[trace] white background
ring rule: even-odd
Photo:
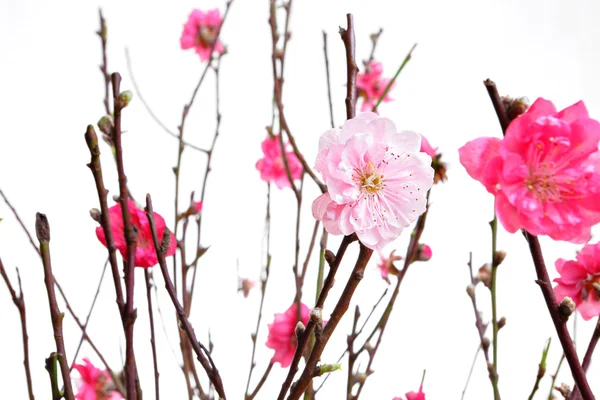
[[[470,179],[458,162],[457,148],[475,137],[502,134],[482,82],[488,76],[496,81],[502,94],[549,98],[561,109],[583,98],[592,116],[600,118],[600,30],[597,21],[600,5],[594,1],[421,1],[294,1],[284,94],[287,120],[310,164],[315,158],[319,135],[329,127],[321,32],[328,32],[336,125],[344,122],[345,58],[337,27],[345,25],[345,13],[355,13],[358,60],[366,59],[370,50],[369,34],[384,28],[375,57],[384,64],[385,75],[391,76],[414,42],[420,43],[391,96],[397,100],[380,108],[381,114],[394,120],[399,128],[421,132],[444,153],[450,181],[433,189],[431,211],[423,239],[435,252],[431,262],[414,264],[406,277],[385,338],[362,396],[366,399],[388,399],[418,388],[423,368],[428,370],[424,388],[428,399],[459,399],[478,342],[470,300],[466,294],[468,251],[473,251],[475,268],[489,261],[493,199],[480,184]],[[146,99],[162,121],[175,131],[202,67],[195,53],[178,48],[182,26],[192,8],[224,7],[221,1],[140,2],[24,1],[0,1],[0,185],[33,232],[35,211],[46,212],[51,224],[54,271],[81,319],[88,310],[107,251],[97,242],[88,210],[98,205],[83,134],[86,126],[103,116],[103,82],[99,70],[98,7],[102,7],[108,23],[110,71],[121,71],[124,89],[132,88],[123,49],[130,48],[135,76]],[[237,293],[236,263],[242,275],[259,279],[266,189],[254,167],[271,115],[272,83],[267,1],[235,1],[221,35],[230,52],[222,61],[222,125],[204,208],[203,245],[212,247],[202,260],[192,319],[202,342],[210,329],[215,346],[214,355],[230,399],[242,399],[249,363],[251,336],[260,294],[255,290],[247,300]],[[533,385],[545,339],[554,337],[548,360],[548,371],[554,371],[560,352],[523,237],[499,230],[498,247],[509,252],[499,271],[499,314],[509,320],[499,335],[500,392],[505,399],[527,398]],[[148,192],[153,195],[155,209],[172,225],[176,140],[161,131],[135,97],[124,115],[126,169],[131,189],[139,200]],[[20,267],[27,302],[32,369],[37,399],[51,397],[43,361],[54,348],[41,264],[7,207],[0,203],[0,256],[15,283],[14,266]],[[273,352],[263,346],[273,313],[286,311],[293,298],[294,199],[291,191],[273,189],[272,272],[260,335],[256,379],[261,374]],[[3,283],[0,287],[0,386],[3,399],[26,399],[18,314]],[[159,277],[156,278],[168,336],[157,326],[162,399],[185,399],[185,382],[168,344],[178,348],[173,311]],[[106,280],[88,332],[116,370],[124,344],[110,281]],[[207,147],[214,130],[214,80],[210,73],[187,120],[186,140]],[[142,271],[138,269],[136,349],[146,399],[153,398],[152,369]],[[201,187],[205,156],[191,150],[184,152],[182,199]],[[356,295],[365,315],[385,287],[373,264]],[[492,396],[486,368],[480,355],[466,399],[488,399]],[[541,239],[551,276],[555,278],[554,259],[573,257],[578,246]],[[345,317],[322,360],[334,363],[343,348],[351,317]],[[301,259],[313,225],[309,207],[318,190],[306,180]],[[342,399],[348,371],[335,372],[320,398]],[[357,254],[355,247],[346,257],[325,312],[329,314]],[[258,399],[273,399],[286,373],[277,364]],[[116,176],[108,147],[102,144],[106,186],[117,194]],[[64,319],[67,350],[70,360],[80,333],[69,316]],[[578,320],[577,348],[582,356],[595,322]],[[316,260],[313,256],[304,301],[313,305]],[[599,392],[600,370],[595,364],[588,373],[592,387]],[[481,307],[489,319],[488,292],[478,289]],[[409,230],[388,248],[404,252]],[[547,399],[550,381],[545,377],[537,398]],[[565,365],[558,382],[571,382]],[[81,353],[99,362],[88,346]],[[329,247],[335,251],[339,238],[331,238]]]

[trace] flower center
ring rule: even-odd
[[[206,46],[210,46],[214,43],[216,35],[216,27],[211,26],[199,25],[198,29],[197,40],[200,43]]]
[[[594,301],[595,299],[596,301],[600,299],[600,274],[593,275],[589,274],[587,278],[584,282],[581,292],[581,297],[584,302],[591,293]]]
[[[353,177],[354,181],[365,191],[370,194],[376,194],[383,190],[384,186],[385,186],[384,175],[379,173],[370,161],[367,166],[363,169],[355,169],[355,174]]]

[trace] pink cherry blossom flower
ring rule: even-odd
[[[382,253],[379,253],[380,260],[377,266],[380,272],[381,276],[383,280],[390,284],[389,274],[391,273],[395,275],[399,272],[395,266],[394,267],[394,262],[402,259],[402,257],[394,254],[395,250],[390,253],[389,257],[385,257]]]
[[[367,112],[347,121],[341,129],[331,129],[323,134],[320,141],[315,169],[321,173],[329,191],[313,201],[312,211],[315,218],[322,222],[329,233],[347,235],[355,233],[364,245],[375,250],[379,250],[398,237],[404,228],[416,220],[426,210],[426,194],[432,184],[434,171],[431,166],[431,159],[427,154],[419,152],[421,138],[419,134],[409,131],[398,132],[393,122],[385,118],[379,118],[375,113]]]
[[[496,214],[507,231],[513,233],[522,228],[534,235],[547,235],[556,240],[564,240],[582,244],[590,239],[590,228],[600,221],[600,153],[597,148],[600,138],[600,123],[590,118],[583,102],[579,102],[559,112],[551,102],[540,98],[523,114],[513,120],[508,128],[504,139],[482,137],[469,142],[459,150],[460,160],[470,176],[482,183],[490,193],[494,194]]]
[[[383,69],[381,62],[371,61],[367,67],[365,73],[358,73],[356,85],[360,96],[364,99],[361,107],[361,111],[371,111],[389,83],[391,79],[382,77]],[[389,90],[388,93],[382,100],[382,102],[388,102],[394,100],[389,97]],[[391,86],[390,91],[392,90],[395,84],[395,83]]]
[[[158,262],[148,220],[144,211],[138,208],[134,201],[130,200],[128,202],[132,225],[137,229],[137,242],[135,260],[135,266],[147,268],[156,265]],[[109,209],[109,213],[113,238],[116,247],[124,258],[127,259],[127,244],[124,235],[124,227],[120,202]],[[164,218],[155,212],[154,219],[159,240],[163,240],[162,239],[166,226]],[[167,257],[173,255],[176,250],[176,240],[173,234],[170,233],[171,238],[169,247],[166,253]],[[101,243],[106,247],[106,240],[103,228],[101,226],[96,229],[96,234]]]
[[[260,173],[262,180],[266,182],[274,182],[276,186],[280,189],[291,186],[287,176],[284,162],[281,151],[280,136],[277,135],[272,137],[268,136],[261,144],[264,157],[256,162],[256,167]],[[284,145],[291,176],[295,180],[301,178],[303,171],[302,165],[292,150],[288,149],[288,143]]]
[[[83,358],[84,364],[74,364],[73,368],[77,370],[81,377],[81,381],[78,387],[75,397],[76,399],[87,400],[122,400],[123,396],[119,392],[115,390],[110,374],[105,370],[100,370],[91,363],[89,359]]]
[[[196,53],[200,56],[201,61],[208,61],[211,57],[211,49],[214,44],[214,51],[219,54],[223,53],[225,49],[220,41],[215,42],[217,39],[217,33],[222,22],[219,9],[215,9],[204,12],[195,8],[189,15],[188,20],[185,24],[180,40],[181,49],[185,49],[195,48]]]
[[[556,261],[555,265],[558,272],[561,276],[553,280],[558,284],[554,289],[556,300],[560,303],[564,297],[568,296],[574,301],[577,308],[584,319],[587,320],[600,315],[600,242],[592,245],[588,244],[578,253],[575,260],[566,260],[561,258]]]
[[[273,323],[268,325],[269,332],[266,345],[269,348],[276,351],[271,360],[272,363],[279,362],[282,368],[288,367],[292,362],[297,345],[297,340],[295,330],[297,323],[297,308],[294,302],[285,313],[277,313],[275,314]],[[309,320],[310,309],[305,304],[301,304],[301,322],[306,326]]]

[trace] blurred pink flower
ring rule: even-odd
[[[380,272],[381,276],[383,280],[390,284],[389,274],[391,273],[395,275],[399,272],[395,266],[394,267],[394,262],[402,259],[402,257],[394,254],[396,250],[393,250],[388,257],[383,256],[383,254],[379,253],[380,260],[377,266]]]
[[[559,112],[551,102],[540,98],[523,114],[513,120],[508,128],[504,139],[482,137],[469,142],[459,150],[460,160],[470,176],[482,183],[490,193],[495,194],[495,208],[499,219],[507,231],[513,233],[523,228],[534,235],[547,235],[556,240],[564,240],[576,243],[583,243],[590,239],[590,228],[600,221],[600,153],[597,148],[600,138],[600,123],[590,118],[583,102],[579,102]]]
[[[436,157],[437,152],[438,148],[433,148],[430,144],[425,136],[421,135],[421,144],[420,151],[425,153],[429,155],[432,159]]]
[[[219,54],[223,53],[225,49],[219,40],[215,45],[216,36],[222,21],[219,10],[215,9],[205,12],[195,8],[189,15],[188,20],[185,24],[180,40],[181,49],[185,49],[195,48],[196,52],[200,57],[201,61],[208,61],[211,56],[211,49],[214,44],[214,51]]]
[[[105,370],[100,370],[91,363],[89,359],[83,358],[84,364],[74,364],[73,368],[77,370],[81,377],[81,381],[78,387],[75,397],[76,399],[87,400],[122,400],[123,398],[118,391],[115,390],[110,374]]]
[[[566,260],[561,258],[556,261],[555,265],[558,272],[561,276],[553,281],[557,283],[554,289],[556,300],[560,303],[564,297],[569,296],[575,303],[577,308],[584,319],[587,320],[600,315],[600,242],[592,245],[586,245],[577,255],[575,260]]]
[[[249,294],[250,291],[255,287],[256,283],[253,281],[249,279],[245,278],[239,278],[238,293],[240,290],[243,294],[245,298],[247,298]]]
[[[391,79],[382,77],[383,68],[381,62],[371,61],[367,67],[365,73],[358,73],[356,85],[359,93],[359,96],[363,98],[361,109],[361,111],[371,111],[389,83]],[[394,100],[389,97],[389,91],[381,102],[388,102]],[[392,90],[395,84],[395,83],[391,86],[390,91]]]
[[[280,141],[280,135],[272,137],[268,136],[261,144],[264,157],[256,162],[256,167],[260,174],[262,180],[266,182],[274,182],[276,186],[280,189],[291,186],[287,176],[284,162],[282,157]],[[294,152],[288,149],[288,144],[283,145],[286,150],[286,154],[292,179],[300,179],[302,175],[303,171],[302,165],[294,153]]]
[[[312,211],[315,218],[323,222],[325,227],[329,233],[347,235],[355,233],[364,245],[375,250],[380,250],[386,245],[397,238],[405,227],[416,220],[426,210],[426,194],[432,184],[434,172],[431,166],[431,158],[424,153],[419,152],[421,139],[419,134],[408,131],[398,133],[393,122],[385,118],[379,118],[375,113],[367,112],[347,121],[341,129],[332,129],[325,132],[320,140],[315,169],[321,173],[329,191],[313,201]]]
[[[202,210],[203,204],[203,202],[202,201],[192,202],[192,209],[194,214],[200,214]]]
[[[130,200],[128,202],[132,225],[137,229],[137,242],[135,260],[135,266],[147,268],[156,265],[158,262],[148,220],[144,211],[138,208],[134,201]],[[120,203],[118,203],[109,209],[109,213],[113,238],[116,247],[125,259],[127,256],[127,244],[124,235],[124,227]],[[154,212],[154,219],[159,240],[162,240],[163,235],[166,225],[163,217]],[[166,257],[173,255],[176,250],[176,240],[173,234],[170,233],[171,238]],[[101,243],[106,247],[106,240],[103,228],[101,226],[96,229],[96,234]]]
[[[266,345],[269,348],[276,351],[271,360],[272,363],[279,362],[282,368],[288,367],[292,362],[297,345],[297,340],[295,330],[297,323],[297,308],[294,302],[285,313],[276,313],[274,317],[274,322],[268,325],[269,332]],[[301,303],[301,321],[306,326],[309,320],[310,309],[305,305]]]

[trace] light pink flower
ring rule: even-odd
[[[482,183],[490,193],[495,194],[495,208],[499,219],[507,231],[513,233],[523,228],[534,235],[547,235],[556,240],[563,240],[584,244],[590,237],[590,228],[600,221],[600,153],[597,148],[600,137],[600,123],[590,118],[582,101],[558,112],[551,102],[540,98],[523,114],[512,121],[508,128],[504,139],[482,137],[469,142],[459,150],[460,160],[470,176]]]
[[[249,279],[245,278],[239,278],[239,280],[238,293],[240,290],[243,294],[245,298],[247,298],[251,290],[255,287],[256,283],[253,281]]]
[[[158,262],[148,220],[144,211],[138,208],[133,200],[128,201],[130,215],[132,225],[137,229],[137,241],[135,261],[135,266],[147,268],[156,265]],[[127,259],[127,244],[124,235],[124,227],[120,203],[118,203],[109,209],[109,213],[113,238],[116,247],[124,258]],[[159,240],[162,240],[163,235],[166,225],[163,217],[154,212],[154,219]],[[176,240],[173,234],[170,233],[171,238],[166,257],[173,255],[176,250]],[[106,247],[106,240],[103,228],[101,226],[96,229],[96,234],[101,243]]]
[[[576,260],[572,260],[558,259],[555,264],[557,271],[561,276],[553,280],[558,284],[554,289],[556,300],[560,303],[564,297],[568,296],[574,301],[583,318],[587,320],[600,315],[600,242],[592,245],[586,245],[577,255]]]
[[[89,359],[83,358],[84,364],[74,364],[73,366],[79,373],[81,377],[81,381],[78,387],[75,397],[76,399],[87,400],[122,400],[123,398],[118,391],[115,390],[110,374],[105,370],[100,370],[91,363]]]
[[[389,257],[385,257],[382,253],[379,253],[380,260],[377,266],[380,272],[381,276],[383,280],[390,284],[389,274],[391,273],[395,275],[399,272],[395,266],[394,267],[394,262],[402,259],[402,257],[394,254],[395,250],[390,253]]]
[[[214,51],[219,54],[223,53],[225,49],[219,40],[215,45],[216,36],[222,21],[219,10],[215,9],[205,12],[195,8],[189,15],[188,20],[185,24],[180,40],[181,49],[185,49],[195,48],[196,52],[200,57],[201,61],[208,61],[211,56],[211,49],[214,44]]]
[[[421,135],[421,144],[420,151],[425,153],[428,154],[433,160],[436,156],[438,148],[433,148],[430,144],[425,136]]]
[[[280,138],[279,134],[272,137],[268,136],[261,145],[264,157],[256,162],[256,167],[260,173],[262,180],[266,182],[274,182],[279,189],[286,187],[292,187],[288,179],[281,151]],[[292,179],[300,179],[302,175],[303,171],[302,165],[292,150],[288,149],[288,144],[286,143],[285,150]]]
[[[329,191],[313,201],[312,211],[315,218],[322,222],[329,233],[347,235],[355,233],[364,245],[375,250],[379,250],[398,237],[404,228],[416,220],[426,210],[426,194],[433,182],[433,172],[430,156],[420,152],[420,134],[408,131],[398,133],[393,122],[385,118],[379,118],[375,113],[367,112],[347,121],[341,129],[331,129],[323,134],[320,141],[315,169],[321,173]]]
[[[275,353],[270,362],[279,362],[282,368],[288,367],[292,362],[297,345],[297,340],[295,332],[297,321],[297,308],[294,302],[285,313],[277,313],[275,314],[273,323],[268,325],[269,332],[266,344],[268,348],[275,350]],[[305,326],[308,324],[310,309],[305,305],[301,303],[301,321]]]
[[[391,79],[382,77],[383,69],[381,62],[371,61],[367,67],[365,73],[358,73],[356,85],[360,96],[364,99],[361,107],[361,111],[371,111],[389,83]],[[389,97],[389,92],[394,88],[395,82],[381,102],[388,102],[394,100]]]

